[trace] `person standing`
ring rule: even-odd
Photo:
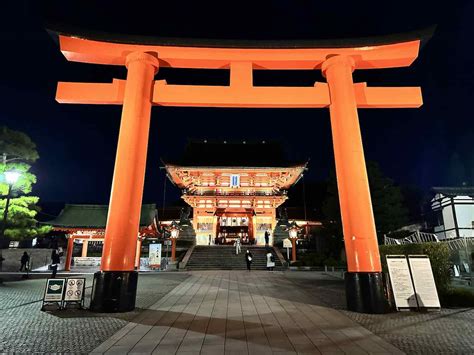
[[[245,255],[245,257],[248,271],[250,272],[251,270],[251,265],[253,257],[253,256],[248,248]]]
[[[235,242],[236,251],[236,255],[238,255],[241,251],[241,242],[240,238],[237,238]]]
[[[211,234],[209,234],[209,238],[208,243],[209,247],[211,244],[212,238]]]
[[[268,248],[269,244],[269,238],[270,234],[268,230],[266,230],[264,235],[265,241],[265,247]]]
[[[53,249],[51,256],[51,267],[52,273],[51,277],[54,278],[56,277],[57,270],[60,263],[60,259],[59,252],[57,249]]]
[[[268,253],[266,255],[267,263],[266,261],[267,270],[272,271],[274,271],[273,270],[275,266],[275,260],[273,255],[269,250]]]
[[[25,268],[25,272],[28,268],[29,270],[29,262],[30,258],[26,251],[25,251],[22,256],[20,260],[21,264],[20,269],[19,271],[23,271]]]

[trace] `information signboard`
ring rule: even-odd
[[[101,261],[101,257],[74,257],[74,265],[77,266],[100,266]]]
[[[419,308],[440,308],[440,304],[435,283],[429,258],[425,255],[409,255],[408,257],[414,288],[418,303]]]
[[[391,285],[394,297],[395,303],[397,309],[410,308],[417,308],[417,302],[414,289],[411,278],[410,271],[406,257],[403,255],[387,255],[386,257],[390,280]]]
[[[43,301],[46,302],[58,302],[62,301],[62,297],[64,289],[65,281],[65,279],[47,279],[47,283],[46,287]]]
[[[291,248],[292,246],[292,244],[289,238],[287,238],[283,240],[283,247],[286,248]]]
[[[66,284],[66,288],[64,297],[64,301],[67,302],[82,302],[83,298],[84,298],[85,282],[85,278],[68,278]]]
[[[161,257],[162,245],[161,243],[158,243],[154,244],[150,244],[149,247],[149,267],[152,268],[159,268],[161,263]]]
[[[42,306],[41,310],[45,310],[45,305],[48,304],[54,303],[59,310],[62,306],[62,302],[65,285],[65,279],[61,278],[47,279],[43,300]]]

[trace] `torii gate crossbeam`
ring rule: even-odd
[[[137,273],[134,269],[136,239],[142,198],[151,110],[152,105],[173,106],[238,107],[263,108],[275,107],[296,108],[329,108],[330,112],[337,178],[348,270],[346,274],[346,294],[349,309],[361,312],[383,313],[385,303],[379,254],[357,110],[361,108],[415,108],[422,105],[421,89],[417,87],[369,87],[364,83],[353,83],[352,72],[357,69],[377,69],[409,66],[418,56],[420,43],[418,39],[387,44],[342,48],[240,48],[134,44],[93,40],[67,35],[59,35],[60,49],[69,61],[110,65],[126,65],[128,72],[126,80],[114,79],[112,83],[58,83],[56,100],[63,103],[108,104],[123,105],[122,115],[101,269],[95,276],[95,287],[91,308],[100,311],[128,311],[135,307]],[[169,85],[163,80],[155,81],[154,76],[159,67],[225,69],[230,70],[230,82],[229,86]],[[328,83],[317,83],[312,87],[254,87],[253,70],[283,70],[321,70]]]

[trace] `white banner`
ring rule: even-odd
[[[152,267],[159,267],[161,264],[161,257],[162,245],[161,243],[157,243],[155,244],[149,244],[149,266]]]
[[[387,255],[386,257],[388,269],[390,277],[390,281],[393,292],[395,303],[397,308],[417,308],[417,305],[415,293],[411,280],[410,271],[406,257],[403,255]]]
[[[100,266],[101,261],[101,257],[74,257],[74,265],[75,267],[80,266]]]

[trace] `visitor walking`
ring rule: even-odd
[[[57,249],[53,249],[51,256],[51,267],[52,273],[51,277],[54,278],[56,277],[57,270],[60,263],[60,257],[59,252]]]
[[[234,244],[236,248],[236,255],[238,255],[241,251],[241,242],[240,238],[237,238]]]
[[[25,271],[29,269],[29,264],[30,258],[26,251],[25,251],[22,256],[20,260],[21,264],[19,271],[21,272],[22,271],[25,269]]]
[[[265,247],[268,248],[269,244],[269,238],[270,234],[268,230],[266,230],[264,235],[265,241]]]
[[[273,254],[269,251],[266,255],[267,260],[266,265],[267,266],[267,270],[272,271],[274,271],[273,270],[275,266],[275,260]]]
[[[250,251],[250,250],[247,249],[245,256],[247,267],[247,268],[250,273],[251,267],[251,265],[253,257]]]

